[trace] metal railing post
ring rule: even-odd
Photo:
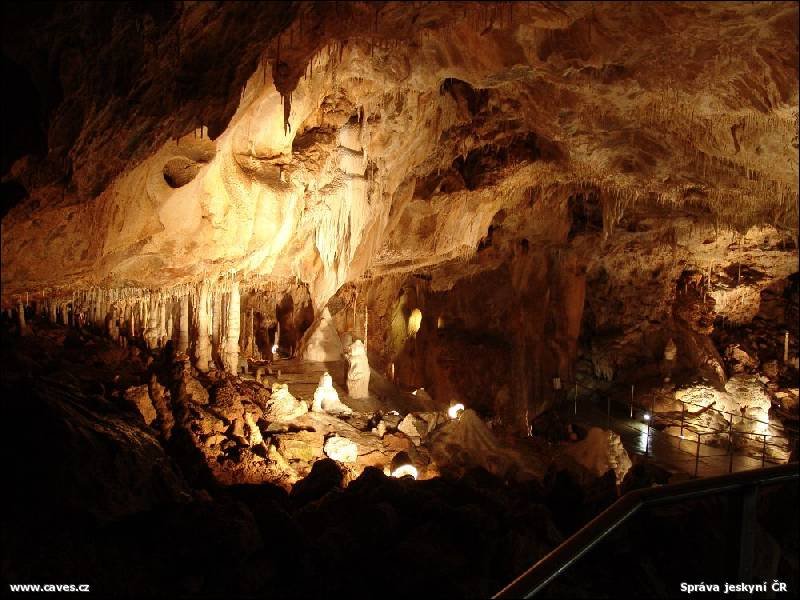
[[[578,386],[576,382],[575,386],[574,399],[574,414],[576,417],[577,413],[577,406],[578,390]]]
[[[631,387],[631,391],[630,412],[630,417],[632,420],[633,416],[633,411],[634,391],[634,386],[632,383]]]
[[[729,435],[729,457],[730,455],[729,464],[729,473],[732,473],[733,461],[733,445],[732,430],[733,414],[730,415],[728,437]]]
[[[684,428],[686,405],[682,402],[681,421],[680,432],[680,436],[681,440],[683,438]]]
[[[699,464],[701,436],[702,435],[698,430],[697,435],[696,458],[695,462],[695,466],[694,477],[696,478],[698,475],[698,470]]]
[[[762,455],[762,460],[761,465],[762,469],[765,465],[766,451],[766,444],[767,436],[765,433],[763,436]]]

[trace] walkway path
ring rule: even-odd
[[[758,468],[780,464],[767,458],[762,465],[762,460],[737,451],[731,457],[726,447],[717,447],[703,443],[698,445],[696,439],[682,439],[650,427],[648,440],[648,425],[644,419],[619,414],[619,410],[612,407],[611,416],[585,399],[578,402],[577,416],[574,412],[574,406],[571,402],[561,408],[560,414],[565,421],[574,422],[585,427],[609,428],[620,435],[623,445],[630,454],[637,454],[670,471],[703,477]]]

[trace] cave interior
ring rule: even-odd
[[[4,484],[2,585],[75,584],[112,597],[492,596],[631,491],[797,464],[799,419],[798,126],[798,3],[792,2],[78,2],[4,3],[3,10],[2,303],[0,322],[4,443],[10,473]],[[714,495],[648,510],[544,589],[549,597],[673,597],[680,582],[740,582],[728,556],[743,543],[734,530],[735,501]],[[753,529],[756,549],[745,582],[778,581],[798,590],[798,479],[760,490]]]

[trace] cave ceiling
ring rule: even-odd
[[[597,244],[606,244],[622,217],[698,223],[735,231],[767,225],[796,239],[798,219],[798,11],[797,3],[691,2],[586,3],[348,2],[202,3],[76,3],[4,8],[3,62],[10,99],[4,115],[2,281],[4,302],[16,294],[98,287],[163,289],[235,273],[252,281],[305,282],[319,308],[346,282],[388,273],[476,271],[484,267],[474,258],[489,229],[502,228],[500,239],[555,247],[570,242],[570,198],[597,198],[602,214]]]

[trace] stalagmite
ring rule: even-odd
[[[239,284],[237,280],[232,283],[227,310],[227,323],[223,359],[225,370],[231,373],[237,374],[239,358],[240,311],[240,299]]]
[[[189,298],[188,294],[184,294],[180,299],[179,304],[178,338],[177,349],[179,353],[185,354],[188,352],[189,342]]]
[[[51,323],[55,324],[57,321],[57,306],[55,302],[50,300],[49,307],[50,319]]]
[[[256,346],[255,342],[254,319],[254,309],[251,307],[248,312],[247,333],[247,340],[245,346],[245,354],[251,357],[255,355]]]
[[[158,321],[159,313],[156,297],[151,297],[150,301],[150,305],[146,313],[147,323],[143,336],[148,346],[152,350],[157,348],[159,340],[159,325]]]
[[[784,341],[784,346],[783,363],[787,363],[789,359],[789,332],[787,331],[785,332]]]
[[[355,399],[369,398],[369,391],[370,369],[366,352],[364,345],[361,340],[357,340],[349,347],[348,360],[349,366],[348,370],[347,381],[348,394]]]
[[[29,334],[29,329],[27,325],[25,315],[23,302],[20,298],[18,305],[18,314],[19,334],[24,336]]]
[[[197,323],[197,339],[195,347],[195,365],[198,370],[202,372],[208,371],[211,366],[212,359],[211,344],[209,337],[209,316],[208,305],[209,287],[207,283],[203,282],[200,288],[199,296],[199,300],[196,305],[197,315],[196,319]]]
[[[159,347],[163,347],[167,339],[166,318],[166,299],[160,297],[159,302],[159,308],[158,312],[159,316],[158,325],[158,343]]]
[[[215,351],[218,360],[222,352],[220,347],[220,343],[222,330],[222,296],[220,292],[215,289],[212,293],[212,332],[211,336],[212,346],[212,356]]]
[[[167,312],[166,335],[166,339],[177,343],[175,325],[173,313],[174,311],[174,306],[170,306],[169,310]]]
[[[321,377],[319,385],[315,391],[312,407],[312,411],[317,412],[324,412],[338,416],[350,415],[353,411],[339,400],[338,394],[333,386],[331,377],[326,371]]]

